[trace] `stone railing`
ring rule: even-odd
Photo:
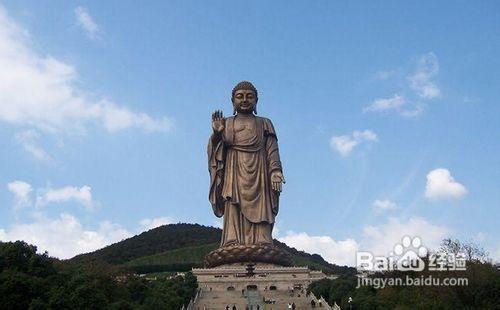
[[[333,308],[327,303],[325,299],[321,296],[320,296],[319,300],[311,291],[310,295],[315,303],[315,308],[329,310],[340,310],[340,307],[335,303]]]
[[[187,307],[183,305],[184,306],[180,309],[183,310],[193,310],[195,309],[195,305],[199,298],[201,298],[202,292],[203,291],[199,288],[198,288],[196,293],[194,297],[192,298],[187,306]]]

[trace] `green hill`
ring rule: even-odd
[[[194,246],[216,243],[220,240],[220,229],[194,224],[187,224],[181,223],[161,226],[153,229],[90,253],[78,255],[71,259],[72,262],[86,262],[96,260],[118,265],[140,257],[153,255],[171,250]]]
[[[189,270],[193,267],[201,267],[202,265],[204,256],[219,246],[219,243],[213,243],[205,245],[186,247],[152,255],[138,258],[125,263],[124,265],[134,270],[139,273],[157,272],[166,271],[185,271]]]
[[[221,229],[195,224],[178,223],[162,226],[142,233],[138,235],[93,252],[76,256],[69,261],[76,263],[85,263],[101,261],[114,265],[126,267],[140,273],[146,273],[170,271],[186,271],[194,267],[202,267],[203,257],[211,251],[218,247],[221,235]],[[309,254],[289,247],[285,244],[275,240],[275,244],[287,251],[292,255],[295,265],[302,266],[306,265],[313,269],[322,270],[326,273],[338,273],[342,274],[354,272],[353,268],[343,267],[328,263],[318,254]]]

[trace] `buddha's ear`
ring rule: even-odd
[[[257,103],[254,107],[254,110],[253,111],[256,116],[257,114]]]
[[[234,96],[231,96],[231,100],[233,107],[233,115],[236,115],[237,113],[237,112],[234,102]]]

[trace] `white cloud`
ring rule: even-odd
[[[288,245],[307,252],[320,254],[324,259],[332,263],[343,265],[355,266],[356,251],[370,251],[375,255],[388,255],[404,236],[421,237],[424,246],[431,250],[435,250],[439,248],[442,240],[450,235],[451,231],[448,227],[433,224],[422,218],[418,217],[414,217],[404,220],[399,218],[391,217],[385,223],[375,226],[365,226],[362,235],[361,242],[351,238],[341,241],[337,241],[329,236],[312,236],[304,232],[298,233],[292,232],[288,232],[285,236],[276,238],[280,241]]]
[[[91,187],[86,185],[79,188],[72,186],[67,186],[62,188],[54,189],[50,189],[46,191],[43,195],[37,197],[37,206],[43,206],[50,203],[60,203],[64,202],[73,201],[82,205],[90,210],[94,208],[96,204],[93,200],[91,191]]]
[[[397,207],[396,203],[387,199],[383,200],[378,200],[378,199],[374,201],[373,206],[374,210],[379,213],[388,210],[392,210],[397,208]]]
[[[395,75],[398,72],[395,70],[382,70],[375,73],[375,79],[380,80],[386,80]]]
[[[217,218],[212,221],[212,226],[215,227],[222,229],[223,229],[223,220],[219,218]],[[276,235],[277,233],[276,226],[274,226],[273,233],[273,235]]]
[[[72,186],[67,186],[55,189],[51,188],[47,188],[37,189],[37,196],[35,200],[30,194],[33,190],[33,188],[30,184],[23,181],[14,181],[6,185],[9,191],[13,193],[16,201],[15,208],[31,206],[42,207],[52,203],[75,202],[84,206],[86,209],[91,210],[100,205],[92,198],[92,190],[90,186],[85,185],[80,187]]]
[[[92,106],[92,112],[100,118],[108,132],[115,132],[133,127],[137,127],[149,132],[161,132],[170,130],[172,126],[171,120],[164,118],[161,120],[155,120],[145,113],[138,113],[132,112],[126,108],[117,105],[111,102],[101,101],[101,104]]]
[[[499,264],[500,264],[500,246],[498,247],[492,251],[491,252],[490,256],[493,262]]]
[[[423,107],[421,106],[415,106],[411,109],[406,109],[400,110],[400,115],[406,117],[410,118],[418,116],[423,112]]]
[[[370,130],[365,130],[363,131],[354,131],[352,135],[354,139],[361,141],[377,141],[377,135],[373,132]]]
[[[346,156],[350,154],[354,147],[360,143],[351,138],[351,136],[347,135],[343,135],[341,136],[334,136],[331,138],[330,145],[333,149],[340,153],[342,156]]]
[[[473,241],[477,243],[483,243],[487,240],[487,236],[486,234],[482,232],[477,232],[472,238]]]
[[[441,97],[441,91],[434,81],[439,72],[439,64],[437,56],[431,52],[418,57],[416,63],[416,67],[414,71],[406,75],[406,79],[402,80],[398,77],[398,85],[403,85],[398,92],[390,97],[376,99],[362,109],[363,113],[372,112],[378,112],[395,111],[400,115],[406,117],[415,117],[419,115],[423,112],[426,102],[433,99]],[[381,80],[385,80],[392,75],[393,71],[381,71],[376,74],[376,79]]]
[[[18,224],[13,224],[9,230],[0,229],[0,240],[5,241],[10,241],[23,240],[28,243],[37,245],[39,252],[48,251],[49,255],[64,259],[70,258],[78,254],[90,252],[132,236],[130,232],[116,224],[106,221],[100,223],[97,229],[84,228],[78,219],[70,214],[63,213],[57,218],[52,219],[41,217],[30,223]]]
[[[174,222],[172,218],[168,217],[157,217],[159,218],[148,219],[144,219],[139,222],[139,223],[143,232],[144,231],[150,230],[163,225],[171,224]]]
[[[87,9],[81,6],[78,6],[74,11],[77,21],[78,24],[90,39],[94,39],[98,38],[100,31],[99,27],[95,22],[89,13]]]
[[[16,141],[22,145],[25,150],[29,153],[36,159],[42,161],[50,161],[51,157],[47,153],[39,144],[40,135],[37,131],[33,130],[26,130],[15,135]]]
[[[440,97],[441,93],[439,89],[433,80],[439,71],[439,63],[437,58],[435,54],[431,52],[423,55],[418,59],[417,63],[417,67],[414,73],[409,76],[408,79],[410,84],[410,88],[414,90],[420,98],[427,99],[432,99]]]
[[[45,132],[60,132],[83,131],[89,126],[99,122],[109,133],[129,128],[138,128],[148,131],[170,131],[172,123],[168,118],[155,119],[144,113],[137,113],[106,99],[96,99],[76,87],[77,72],[74,67],[50,56],[40,55],[31,46],[28,33],[9,18],[4,8],[0,5],[0,69],[0,121],[5,123],[39,129]]]
[[[353,239],[348,239],[341,241],[336,241],[328,236],[311,236],[304,232],[300,233],[288,232],[286,236],[277,239],[280,241],[286,243],[286,244],[299,250],[302,250],[312,254],[315,253],[319,254],[327,261],[339,265],[347,265],[354,266],[355,264],[356,251],[358,250],[358,243]]]
[[[342,156],[348,156],[356,146],[363,142],[374,141],[378,141],[377,135],[373,131],[369,130],[362,131],[353,131],[353,133],[349,135],[333,136],[330,141],[330,145],[332,149],[336,151]]]
[[[425,197],[432,200],[449,199],[456,199],[461,198],[466,195],[468,191],[465,186],[455,181],[448,169],[441,168],[430,171],[427,175],[427,180],[425,193]]]
[[[48,251],[50,255],[61,258],[69,258],[75,255],[96,250],[130,237],[134,234],[117,224],[106,221],[100,222],[97,228],[87,228],[73,215],[66,213],[61,213],[57,218],[47,218],[44,209],[33,209],[28,214],[34,219],[27,223],[15,222],[7,229],[0,229],[0,241],[8,241],[23,240],[38,247],[40,252]],[[52,203],[74,202],[82,205],[91,210],[99,204],[93,199],[91,188],[87,186],[78,187],[70,186],[54,189],[50,188],[35,190],[39,193],[35,199],[32,194],[34,190],[30,184],[22,181],[14,181],[6,185],[8,190],[14,194],[16,206],[31,206],[42,207]],[[133,231],[140,232],[174,222],[170,217],[159,217],[151,219],[143,219]]]
[[[19,208],[28,206],[31,204],[31,200],[30,195],[33,190],[33,189],[30,184],[23,181],[14,181],[7,184],[7,186],[8,190],[14,194],[15,200],[15,208]]]
[[[391,218],[384,224],[376,226],[368,226],[363,229],[363,239],[360,248],[363,251],[370,251],[377,255],[388,255],[393,249],[396,243],[399,243],[404,236],[416,237],[417,236],[421,238],[424,246],[431,250],[437,249],[444,238],[448,237],[451,231],[446,227],[435,225],[422,218],[417,217],[413,217],[407,220],[403,220],[398,218]]]
[[[363,107],[363,112],[374,112],[390,110],[398,110],[406,103],[406,99],[398,94],[394,94],[392,97],[388,98],[382,98],[374,100],[370,105],[364,108]]]

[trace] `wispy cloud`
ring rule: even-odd
[[[337,152],[344,157],[350,155],[354,148],[360,144],[366,142],[374,142],[378,140],[377,135],[373,131],[369,130],[365,130],[363,131],[354,131],[350,134],[346,135],[334,136],[331,138],[330,143],[331,148]]]
[[[153,229],[157,227],[165,225],[174,223],[173,219],[169,217],[159,217],[150,219],[149,218],[141,220],[139,223],[142,230],[144,231]]]
[[[368,106],[364,108],[363,107],[363,112],[374,112],[390,110],[399,110],[406,103],[406,99],[398,94],[394,94],[392,97],[386,98],[380,98],[375,100]]]
[[[396,203],[392,201],[387,199],[381,200],[378,199],[373,202],[373,207],[375,211],[375,212],[380,213],[384,211],[391,210],[393,210],[397,208],[397,204]]]
[[[94,39],[98,38],[99,34],[101,31],[99,27],[95,21],[93,19],[86,8],[81,6],[78,6],[74,11],[77,22],[80,27],[84,32],[90,39]]]
[[[47,162],[51,160],[51,158],[48,154],[40,145],[39,138],[40,140],[40,135],[37,131],[33,130],[26,130],[15,135],[16,141],[23,146],[24,150],[30,154],[36,159],[42,161]]]
[[[420,56],[418,60],[415,72],[408,77],[410,84],[411,89],[415,91],[420,98],[425,99],[432,99],[440,97],[441,93],[440,89],[437,86],[434,81],[435,76],[439,73],[439,63],[437,58],[435,54],[431,52]]]
[[[32,186],[28,183],[23,181],[16,180],[18,181],[14,181],[7,184],[7,188],[14,196],[15,202],[14,209],[18,209],[24,207],[30,206],[31,204],[31,199],[30,195],[33,190]]]
[[[383,70],[376,72],[374,76],[376,80],[386,80],[396,75],[397,71],[395,70]]]
[[[18,135],[17,139],[26,151],[39,159],[47,159],[48,155],[37,142],[38,134],[65,134],[75,132],[85,132],[87,128],[93,127],[98,124],[110,133],[132,128],[136,128],[149,132],[168,132],[173,127],[172,122],[168,117],[154,118],[143,112],[135,112],[124,106],[105,98],[89,94],[76,86],[78,74],[74,67],[51,56],[41,55],[31,47],[29,33],[8,17],[5,9],[0,4],[0,69],[0,122],[23,127],[28,130]]]
[[[439,64],[437,56],[432,52],[418,56],[416,60],[415,69],[411,72],[403,76],[398,75],[399,85],[405,85],[399,88],[398,92],[389,97],[379,98],[374,100],[362,109],[363,113],[383,113],[391,111],[395,112],[404,117],[416,117],[422,113],[426,102],[441,97],[441,92],[435,81],[435,77],[439,74]],[[394,76],[394,70],[380,71],[376,74],[376,79],[381,80],[386,80],[390,77]]]

